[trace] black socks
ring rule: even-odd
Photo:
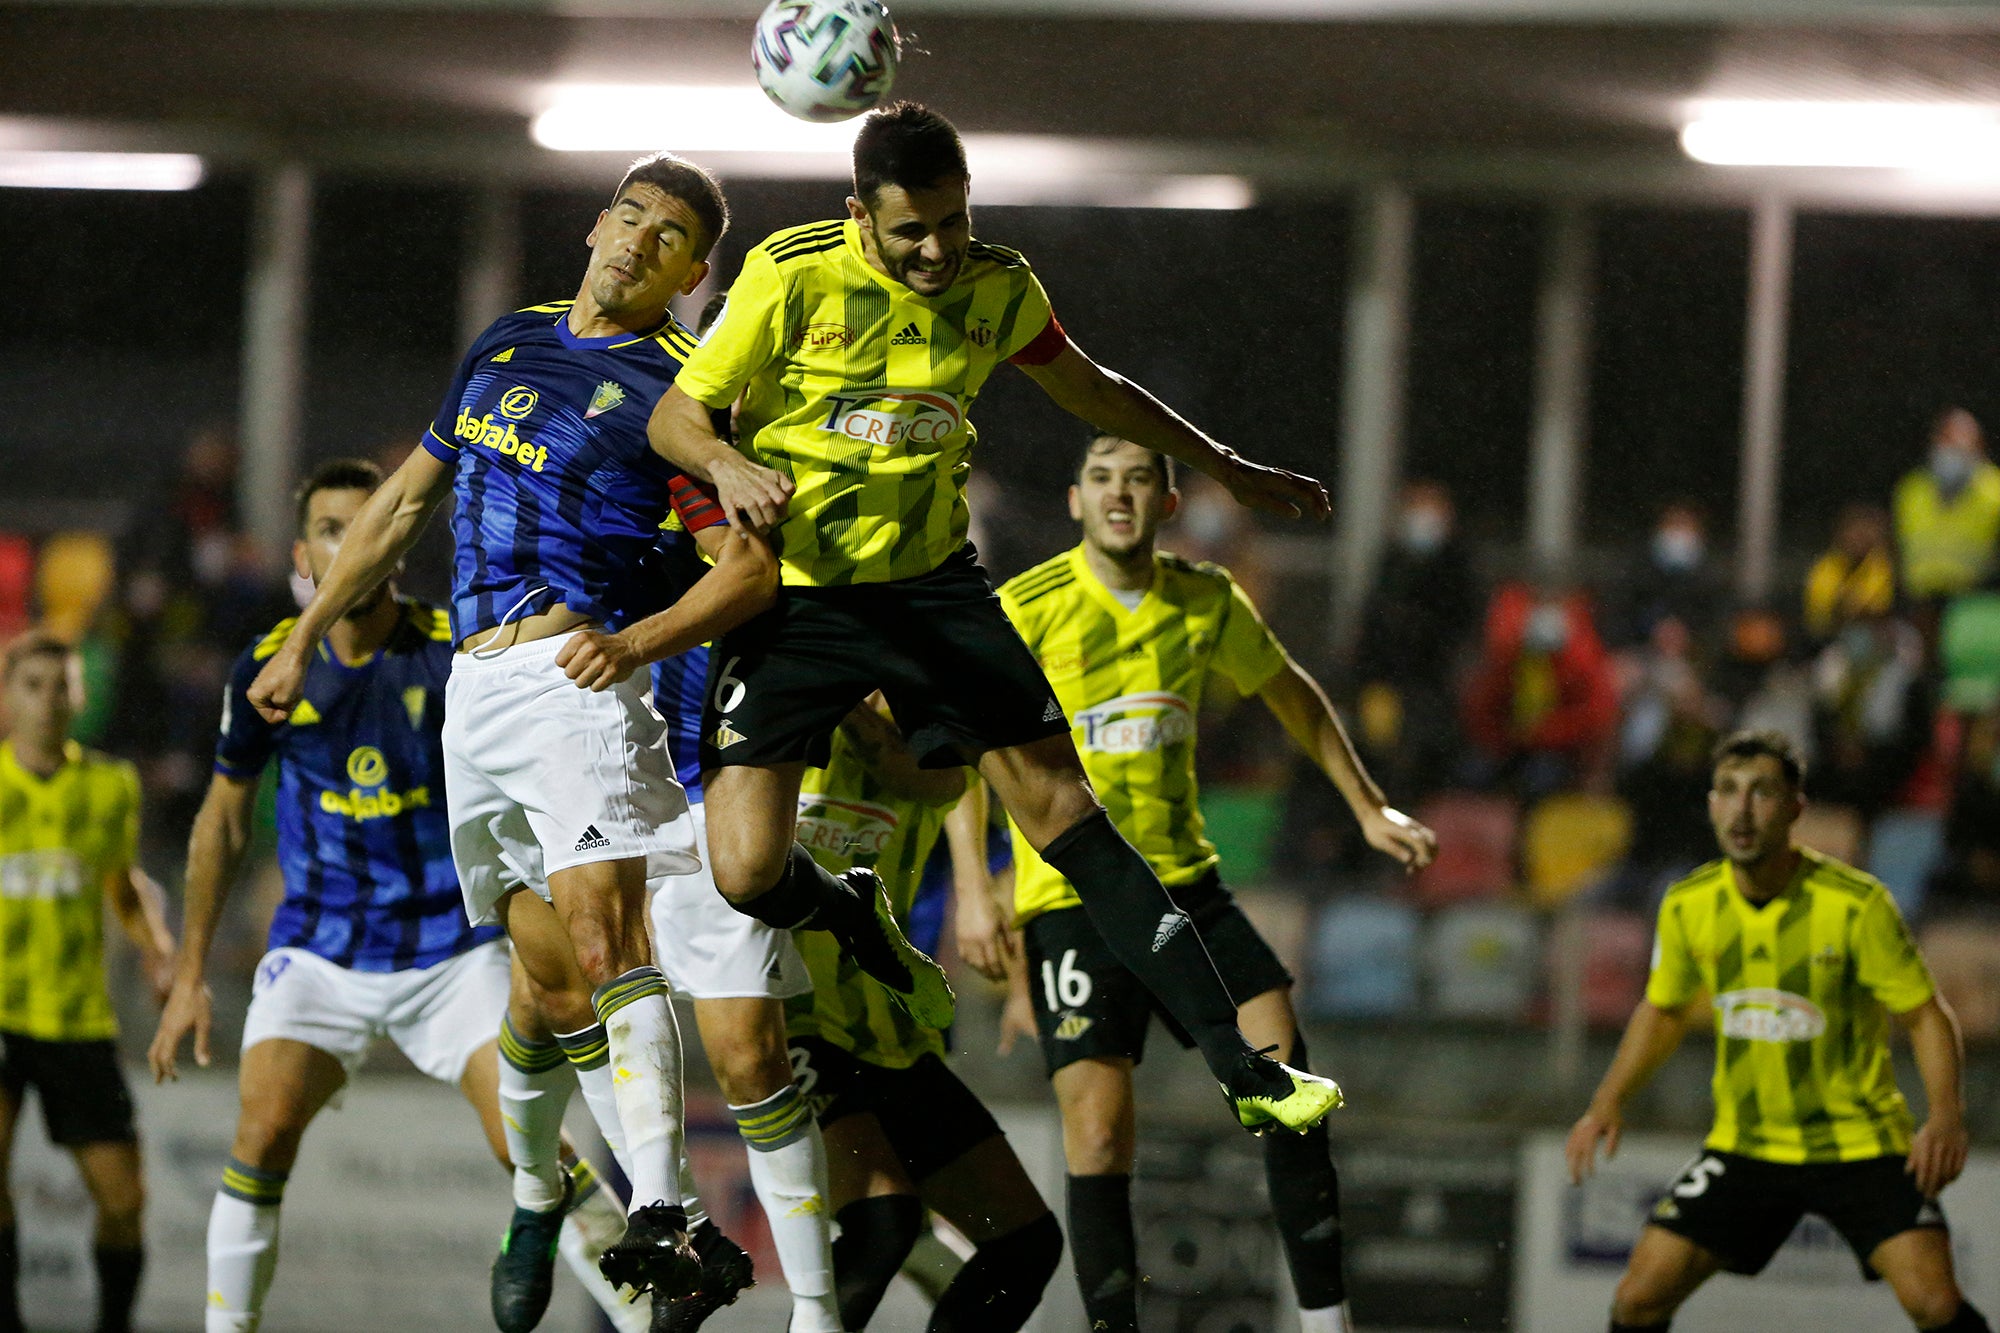
[[[1090,1333],[1137,1333],[1136,1299],[1137,1285],[1136,1246],[1131,1212],[1129,1175],[1068,1176],[1068,1213],[1070,1249]]]
[[[1051,841],[1040,855],[1075,886],[1091,921],[1122,964],[1142,981],[1197,1043],[1214,1077],[1234,1094],[1275,1089],[1243,1087],[1246,1047],[1236,1027],[1236,1007],[1189,918],[1177,908],[1148,863],[1117,830],[1106,813],[1100,809]]]
[[[801,845],[794,842],[791,847],[786,869],[775,886],[753,899],[733,904],[737,910],[777,929],[822,928],[814,919],[826,904],[830,893],[852,900],[840,882],[821,868]]]
[[[1981,1313],[1968,1300],[1962,1300],[1958,1311],[1952,1320],[1931,1330],[1926,1330],[1926,1333],[1990,1333],[1989,1325]]]
[[[0,1333],[20,1333],[22,1326],[18,1306],[18,1274],[19,1266],[18,1233],[16,1226],[10,1223],[0,1227]]]
[[[1277,1132],[1263,1139],[1269,1195],[1301,1308],[1318,1309],[1337,1305],[1346,1299],[1343,1265],[1343,1243],[1337,1174],[1331,1159],[1328,1130],[1323,1122],[1302,1135]],[[1307,1068],[1308,1057],[1303,1034],[1295,1034],[1290,1065],[1302,1071]]]
[[[934,1305],[925,1333],[1017,1333],[1039,1305],[1044,1288],[1059,1262],[1063,1248],[1063,1234],[1052,1214],[1048,1214],[1003,1236],[979,1245]]]
[[[99,1319],[96,1333],[130,1333],[132,1312],[135,1305],[144,1266],[144,1250],[137,1247],[130,1248],[97,1246],[94,1251],[99,1299]]]
[[[917,1197],[906,1195],[883,1195],[854,1200],[840,1209],[835,1219],[841,1230],[832,1247],[837,1296],[843,1325],[851,1329],[864,1329],[919,1236],[924,1222],[924,1209]]]

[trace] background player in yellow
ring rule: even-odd
[[[675,465],[713,484],[732,519],[773,532],[785,583],[776,605],[717,644],[702,726],[712,865],[720,891],[743,911],[775,926],[834,928],[861,964],[934,1026],[949,1022],[950,992],[936,966],[884,927],[871,939],[855,928],[856,894],[790,841],[801,773],[826,758],[829,735],[857,701],[881,689],[924,766],[977,765],[1034,848],[1083,888],[1085,904],[1108,941],[1195,1038],[1241,1123],[1305,1129],[1338,1105],[1338,1088],[1257,1054],[1236,1030],[1236,1009],[1189,923],[1095,800],[1049,682],[1005,619],[966,535],[967,410],[1000,360],[1014,361],[1064,410],[1214,474],[1241,502],[1290,516],[1327,514],[1325,489],[1313,479],[1251,463],[1182,419],[1137,385],[1095,364],[1069,341],[1023,256],[972,238],[967,157],[951,123],[919,104],[899,103],[870,114],[856,138],[848,217],[778,232],[750,252],[721,319],[652,413],[652,446]],[[709,413],[739,400],[740,452],[716,435]]]
[[[880,983],[862,973],[821,935],[799,937],[813,980],[813,990],[788,1002],[792,1060],[827,1140],[830,1195],[841,1230],[833,1253],[843,1318],[849,1331],[863,1329],[924,1229],[926,1206],[944,1216],[978,1247],[937,1297],[926,1333],[1013,1333],[1032,1315],[1062,1252],[1062,1232],[989,1111],[945,1063],[945,1036],[903,1012]],[[867,701],[841,723],[826,767],[807,770],[799,799],[798,839],[829,872],[869,866],[882,876],[898,919],[906,926],[926,861],[967,784],[963,769],[921,769],[896,724]],[[971,887],[957,864],[954,893],[985,894],[984,860],[974,858]]]
[[[1767,1264],[1804,1213],[1822,1215],[1848,1242],[1868,1275],[1886,1278],[1918,1329],[1974,1333],[1990,1326],[1957,1288],[1939,1192],[1962,1171],[1966,1158],[1960,1034],[1884,885],[1829,857],[1792,845],[1790,832],[1804,805],[1802,763],[1788,738],[1776,732],[1743,732],[1727,738],[1715,752],[1708,814],[1724,855],[1671,887],[1661,906],[1652,973],[1610,1069],[1568,1138],[1567,1155],[1574,1182],[1592,1173],[1599,1144],[1615,1153],[1625,1105],[1672,1054],[1710,996],[1716,1026],[1715,1122],[1700,1154],[1657,1205],[1616,1292],[1610,1327],[1616,1333],[1666,1329],[1679,1306],[1719,1269],[1753,1276]],[[1908,1032],[1925,1088],[1928,1118],[1913,1135],[1911,1113],[1895,1083],[1888,1041],[1890,1015]]]
[[[1370,844],[1412,868],[1427,864],[1436,850],[1431,831],[1390,807],[1359,761],[1323,691],[1283,649],[1226,570],[1157,551],[1158,530],[1179,504],[1168,458],[1133,443],[1100,434],[1086,443],[1069,496],[1070,515],[1083,527],[1081,544],[1008,582],[1001,590],[1002,605],[1056,688],[1092,784],[1116,825],[1156,870],[1177,904],[1195,923],[1230,994],[1241,999],[1237,1023],[1254,1045],[1276,1047],[1279,1059],[1302,1070],[1308,1059],[1289,997],[1292,978],[1221,884],[1216,849],[1205,837],[1196,786],[1194,725],[1208,676],[1222,674],[1243,694],[1260,697],[1299,746],[1341,790]],[[1045,1061],[1061,1108],[1068,1168],[1071,1251],[1093,1329],[1136,1330],[1136,1265],[1129,1197],[1136,1125],[1132,1079],[1157,1002],[1108,947],[1064,874],[1043,858],[1015,826],[1015,900]],[[1300,1302],[1303,1333],[1345,1333],[1337,1184],[1324,1125],[1303,1136],[1266,1137],[1266,1178]],[[968,956],[991,976],[1002,974],[1001,940]],[[1186,1034],[1163,1013],[1184,1045]]]
[[[135,866],[140,816],[140,782],[132,765],[83,748],[68,737],[80,701],[79,663],[72,648],[53,637],[31,632],[10,645],[1,670],[7,729],[0,751],[0,1183],[4,1183],[17,1119],[28,1087],[37,1091],[49,1139],[73,1154],[95,1206],[99,1333],[127,1331],[143,1268],[143,1176],[132,1102],[116,1056],[116,1024],[104,979],[104,916],[106,903],[138,951],[157,998],[166,992],[175,945],[162,914],[158,891]],[[18,1249],[11,1199],[0,1191],[0,1333],[18,1333],[22,1326],[17,1306]]]

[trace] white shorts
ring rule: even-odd
[[[458,654],[447,685],[443,745],[446,799],[454,861],[472,924],[497,922],[496,905],[507,892],[525,885],[547,899],[547,875],[578,865],[644,857],[649,882],[701,868],[684,791],[676,780],[664,722],[647,701],[648,673],[641,671],[601,694],[578,688],[554,662],[566,635],[516,645],[486,657]]]
[[[811,980],[789,930],[779,930],[734,909],[718,890],[706,866],[692,873],[674,876],[656,884],[650,908],[658,964],[675,992],[692,998],[788,998],[811,990]],[[700,845],[706,846],[705,805],[695,804],[691,811]]]
[[[497,1038],[509,998],[510,954],[505,941],[493,940],[427,968],[385,972],[364,972],[341,967],[299,947],[269,951],[258,965],[242,1038],[243,1051],[274,1037],[302,1042],[338,1059],[350,1079],[361,1066],[371,1043],[380,1036],[392,1040],[422,1073],[456,1087],[473,1053]]]

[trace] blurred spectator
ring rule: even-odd
[[[1692,505],[1675,501],[1661,508],[1644,555],[1620,586],[1607,630],[1611,647],[1624,648],[1646,644],[1658,622],[1670,618],[1679,620],[1693,637],[1698,653],[1711,649],[1728,592],[1709,560],[1704,519]]]
[[[1854,618],[1820,654],[1813,667],[1818,760],[1813,770],[1812,790],[1815,800],[1852,806],[1868,821],[1886,807],[1912,774],[1930,741],[1936,693],[1934,680],[1924,670],[1925,654],[1921,635],[1909,622],[1889,614]]]
[[[1886,615],[1894,609],[1896,593],[1895,568],[1887,514],[1877,506],[1857,503],[1845,506],[1837,522],[1831,546],[1815,561],[1807,576],[1804,593],[1804,625],[1809,639],[1820,645],[1834,637],[1851,618]]]
[[[1468,684],[1463,710],[1466,729],[1477,748],[1472,776],[1482,785],[1500,783],[1530,798],[1577,785],[1596,774],[1612,745],[1618,722],[1616,687],[1611,665],[1595,625],[1588,597],[1582,593],[1539,590],[1518,581],[1498,587],[1487,612],[1481,662]]]
[[[1754,606],[1737,609],[1729,619],[1722,655],[1710,674],[1709,684],[1733,719],[1733,729],[1773,730],[1790,737],[1809,767],[1815,758],[1815,700],[1810,673],[1790,654],[1787,625],[1783,617],[1768,607]]]
[[[1705,794],[1710,784],[1711,750],[1730,716],[1729,702],[1710,691],[1687,628],[1677,617],[1659,620],[1645,648],[1624,658],[1617,789],[1633,811],[1633,837],[1624,871],[1612,878],[1609,898],[1622,906],[1649,908],[1657,889],[1713,855],[1713,836],[1706,819]]]
[[[1933,603],[1976,586],[1992,568],[1996,539],[2000,539],[2000,469],[1987,459],[1983,431],[1978,421],[1964,408],[1948,407],[1933,424],[1928,464],[1907,474],[1897,486],[1894,503],[1896,536],[1900,549],[1905,589],[1914,599]]]
[[[1960,769],[1945,824],[1946,857],[1930,884],[1927,905],[1928,915],[2000,915],[2000,708],[1981,713],[1967,726]]]
[[[1454,716],[1455,683],[1461,659],[1472,638],[1479,609],[1478,592],[1468,554],[1455,532],[1455,510],[1449,491],[1434,482],[1418,481],[1405,486],[1395,536],[1366,604],[1356,652],[1357,736],[1372,770],[1400,800],[1413,801],[1445,780],[1460,743]]]

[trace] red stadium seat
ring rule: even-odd
[[[0,533],[0,641],[9,638],[27,627],[30,622],[30,599],[34,576],[35,559],[33,545],[26,537],[9,533]]]
[[[1643,995],[1650,964],[1652,926],[1646,919],[1635,914],[1606,912],[1589,914],[1584,920],[1583,942],[1582,999],[1586,1021],[1594,1027],[1622,1028]]]
[[[1438,835],[1439,849],[1435,862],[1411,879],[1411,894],[1420,905],[1435,908],[1459,902],[1496,898],[1507,894],[1515,883],[1514,863],[1519,814],[1513,801],[1502,796],[1450,791],[1426,800],[1416,815]]]

